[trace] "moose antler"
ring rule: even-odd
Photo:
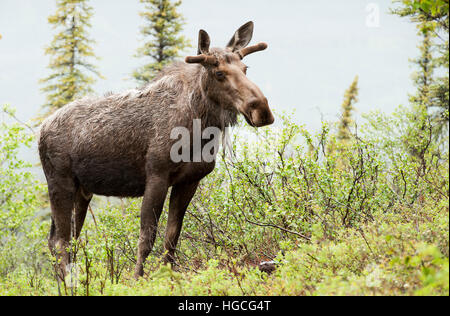
[[[242,59],[246,56],[259,51],[262,51],[268,48],[268,44],[262,42],[255,45],[244,48],[236,52],[240,57]]]
[[[217,62],[217,58],[213,56],[210,56],[203,54],[196,56],[189,56],[185,58],[186,63],[192,63],[190,64],[198,63],[214,65],[216,65],[218,61]]]

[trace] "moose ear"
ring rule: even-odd
[[[246,47],[250,42],[253,36],[254,24],[252,21],[250,21],[238,29],[228,44],[227,47],[233,51],[237,51],[241,49]]]
[[[200,30],[199,35],[198,51],[198,55],[204,54],[208,54],[209,53],[210,43],[210,38],[207,32],[203,30]]]

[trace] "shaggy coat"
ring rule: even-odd
[[[215,127],[223,131],[227,127],[236,124],[238,113],[243,114],[249,124],[256,127],[273,124],[273,117],[264,94],[245,75],[247,67],[240,60],[247,55],[266,48],[266,43],[246,48],[253,32],[253,23],[249,22],[236,32],[226,49],[209,49],[209,35],[201,30],[199,41],[199,56],[186,57],[186,63],[176,62],[165,68],[148,86],[118,94],[112,94],[102,97],[89,97],[78,100],[57,111],[42,124],[39,140],[39,151],[43,169],[47,179],[52,212],[52,223],[48,247],[60,258],[61,279],[66,274],[69,255],[66,250],[72,237],[78,238],[93,194],[120,197],[144,197],[141,212],[141,227],[135,277],[143,276],[143,265],[153,246],[159,219],[169,187],[172,187],[165,241],[167,252],[165,262],[174,263],[174,252],[180,233],[185,212],[196,190],[200,180],[213,171],[216,162],[174,162],[171,158],[171,149],[178,139],[171,139],[171,133],[175,128],[184,127],[190,132],[192,145],[194,120],[201,120],[201,128]],[[202,140],[201,147],[205,146],[208,140]]]
[[[167,167],[166,163],[170,160],[170,149],[177,140],[170,140],[171,129],[181,126],[192,130],[193,119],[201,119],[203,129],[212,126],[221,129],[236,124],[238,112],[233,108],[223,109],[220,105],[205,97],[206,71],[201,65],[193,65],[177,62],[167,68],[151,83],[143,88],[101,98],[84,98],[68,105],[48,118],[42,125],[39,142],[39,150],[44,168],[51,165],[54,172],[73,176],[86,191],[97,195],[123,197],[140,197],[144,195],[146,183],[146,167],[157,170],[162,167]],[[174,163],[173,173],[176,174],[177,167]],[[165,166],[161,166],[158,161],[164,161]],[[152,161],[151,165],[147,165],[146,161]],[[175,178],[169,184],[174,185]]]

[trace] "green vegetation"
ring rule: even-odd
[[[61,288],[62,294],[75,295],[365,295],[448,295],[449,216],[448,211],[448,151],[436,156],[436,143],[429,144],[422,156],[412,155],[401,140],[410,126],[410,109],[400,108],[392,117],[373,112],[358,136],[353,133],[351,146],[335,144],[339,150],[330,153],[325,150],[331,138],[326,124],[318,135],[314,135],[284,118],[284,128],[278,132],[268,129],[263,131],[247,130],[259,139],[246,144],[236,138],[234,150],[237,157],[221,159],[217,170],[204,181],[188,212],[178,253],[178,265],[173,270],[159,264],[163,248],[161,235],[146,268],[146,277],[138,282],[132,278],[138,237],[140,200],[129,200],[114,204],[96,201],[81,238],[73,247],[77,262],[74,272],[78,277],[74,288],[69,287],[70,279]],[[25,200],[20,196],[10,197],[5,210],[17,212],[19,218],[2,217],[2,236],[25,236],[9,241],[11,246],[2,248],[2,258],[23,258],[1,264],[0,294],[14,295],[59,294],[45,244],[48,222],[39,221],[38,197],[42,187],[20,180],[20,185],[26,187]],[[4,135],[10,135],[1,152],[9,152],[8,161],[17,165],[15,153],[24,136],[14,137],[17,126],[4,126]],[[259,271],[257,265],[262,261],[274,259],[279,267],[271,276]],[[30,176],[7,164],[7,172],[15,179]],[[11,181],[4,182],[2,177],[1,187],[2,197],[11,186]],[[308,150],[310,141],[316,149],[312,154]],[[31,243],[31,248],[23,247],[21,243]],[[163,215],[161,227],[167,219]]]
[[[67,104],[93,91],[91,87],[95,81],[94,77],[88,75],[83,71],[87,71],[101,78],[101,76],[94,65],[88,61],[95,57],[93,50],[90,45],[95,42],[88,37],[87,31],[91,27],[90,20],[93,14],[87,0],[57,0],[57,12],[48,18],[48,22],[58,31],[50,45],[46,48],[45,53],[52,57],[48,68],[53,72],[49,76],[39,81],[46,86],[41,90],[47,93],[47,102],[44,106],[47,110],[44,117]]]
[[[45,186],[34,179],[33,175],[29,171],[31,165],[17,158],[18,152],[22,145],[29,146],[34,139],[24,128],[18,124],[8,125],[1,122],[0,127],[0,279],[3,279],[15,271],[20,271],[26,275],[31,285],[39,284],[40,274],[46,269],[46,253],[43,248],[46,243],[44,238],[48,227],[39,214],[39,209],[44,206],[40,198],[44,193]],[[4,111],[13,115],[14,111],[8,107],[3,107]]]
[[[403,0],[395,13],[414,18],[422,35],[419,58],[412,61],[417,67],[414,80],[417,91],[411,96],[409,105],[399,107],[391,114],[376,112],[365,114],[357,129],[352,126],[352,114],[358,94],[358,77],[346,92],[340,122],[324,122],[320,131],[314,134],[290,120],[289,115],[277,115],[282,127],[257,130],[246,126],[234,134],[232,154],[219,156],[216,170],[203,181],[188,210],[177,253],[177,265],[172,268],[162,265],[164,227],[167,221],[167,207],[161,218],[159,234],[152,254],[147,261],[144,278],[136,282],[133,277],[139,231],[140,199],[116,200],[94,199],[80,239],[71,245],[75,261],[71,276],[58,286],[54,271],[54,262],[47,247],[47,237],[50,224],[45,185],[36,181],[30,171],[31,166],[18,158],[19,149],[36,141],[22,124],[0,124],[0,295],[331,295],[449,295],[449,188],[448,73],[436,75],[438,69],[448,63],[448,53],[440,49],[449,43],[436,42],[437,32],[448,32],[448,1]],[[259,263],[269,260],[276,262],[277,269],[270,275],[259,270]],[[13,109],[6,107],[2,111],[14,117]]]
[[[140,2],[145,4],[145,10],[139,14],[144,18],[146,24],[141,29],[141,33],[144,37],[145,44],[139,48],[136,57],[144,57],[151,60],[146,64],[134,72],[133,76],[139,83],[144,84],[150,82],[165,65],[177,58],[184,49],[190,46],[189,42],[181,33],[183,29],[184,23],[183,17],[177,10],[183,1],[159,0],[140,0]]]

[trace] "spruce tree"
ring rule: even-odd
[[[341,106],[341,116],[339,121],[335,125],[336,132],[330,135],[331,136],[328,144],[327,145],[327,150],[328,154],[336,154],[340,153],[351,145],[352,135],[352,131],[351,129],[354,124],[353,115],[354,109],[354,105],[358,100],[358,95],[359,91],[358,84],[359,78],[357,75],[349,88],[345,91],[344,100]],[[343,158],[344,157],[338,157],[337,161],[337,165],[340,168],[344,168],[347,164]]]
[[[425,22],[419,28],[419,32],[422,38],[421,43],[418,47],[420,51],[420,56],[410,61],[417,66],[417,70],[413,75],[414,84],[417,90],[415,94],[410,96],[411,110],[409,119],[410,125],[406,132],[404,140],[405,146],[412,156],[416,158],[423,164],[425,160],[425,155],[430,146],[430,136],[433,132],[433,124],[430,112],[432,105],[432,96],[431,87],[435,84],[434,73],[436,66],[432,55],[433,46],[431,30]]]
[[[437,45],[438,57],[434,58],[434,64],[437,69],[443,70],[442,75],[436,78],[430,87],[430,108],[432,119],[434,126],[434,132],[436,137],[448,137],[449,125],[450,118],[449,111],[449,100],[450,102],[449,93],[449,47],[448,32],[446,41],[439,45]]]
[[[433,40],[436,36],[433,31],[433,27],[428,21],[419,26],[419,33],[423,39],[418,47],[420,51],[420,57],[411,61],[417,66],[417,70],[414,76],[414,84],[417,90],[416,94],[410,97],[410,101],[417,117],[416,122],[418,128],[423,131],[431,128],[433,135],[436,140],[444,140],[448,131],[449,113],[448,67],[448,53],[437,58],[433,57],[433,53],[439,52],[439,46],[435,45]],[[434,72],[445,64],[447,65],[447,75],[442,77],[435,77]]]
[[[50,56],[50,62],[48,67],[53,72],[48,76],[40,81],[44,86],[41,90],[47,93],[47,102],[44,106],[47,110],[44,116],[48,115],[58,109],[80,97],[92,92],[91,86],[96,81],[92,75],[102,78],[97,69],[89,60],[97,59],[90,45],[95,42],[88,37],[88,30],[91,26],[90,21],[93,9],[88,4],[88,0],[57,0],[57,9],[55,14],[49,16],[48,21],[57,32],[49,46],[46,48],[45,53]]]
[[[344,102],[342,104],[342,113],[340,121],[339,121],[337,138],[338,142],[347,143],[351,140],[351,127],[354,122],[352,116],[354,109],[354,105],[358,100],[358,91],[359,93],[358,84],[359,78],[357,75],[350,87],[346,90],[344,98]]]
[[[141,29],[141,33],[144,37],[145,41],[144,45],[138,49],[136,57],[146,58],[149,62],[134,72],[133,77],[141,84],[149,83],[164,66],[179,56],[180,52],[190,45],[187,39],[181,34],[184,24],[184,20],[181,14],[177,10],[182,1],[158,0],[140,0],[141,3],[145,4],[145,11],[140,12],[140,16],[144,18],[145,24]]]
[[[416,95],[411,96],[410,99],[412,103],[421,105],[427,108],[431,107],[431,87],[434,83],[433,75],[436,67],[433,60],[432,51],[432,44],[431,31],[423,26],[421,29],[422,42],[418,47],[420,51],[420,57],[411,61],[418,66],[418,70],[414,76],[414,82],[417,89]]]
[[[420,48],[423,56],[425,45],[429,45],[428,49],[435,54],[428,63],[432,70],[440,70],[441,75],[430,82],[415,82],[418,87],[418,92],[415,99],[410,100],[419,111],[417,116],[423,116],[423,109],[417,106],[419,98],[427,97],[421,101],[426,101],[426,109],[433,125],[433,130],[435,138],[444,138],[448,137],[449,118],[449,0],[397,0],[398,6],[390,11],[395,14],[404,17],[410,18],[412,22],[416,23],[419,30],[422,35],[429,38],[424,40]],[[415,63],[419,65],[419,73],[425,70],[416,60]],[[428,79],[434,79],[431,75]]]

